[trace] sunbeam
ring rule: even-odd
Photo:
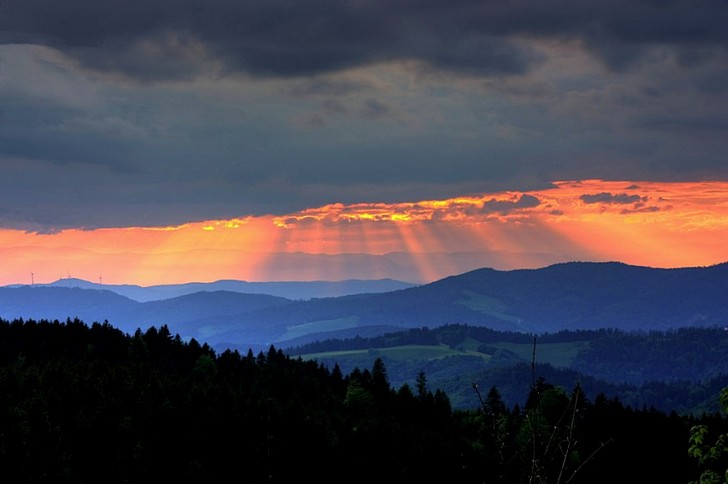
[[[0,284],[15,284],[34,283],[49,282],[70,276],[95,281],[145,285],[226,279],[259,280],[337,280],[349,278],[397,278],[420,283],[482,267],[503,269],[532,268],[570,260],[615,261],[655,267],[705,266],[728,260],[728,182],[670,183],[589,180],[555,182],[552,189],[528,192],[505,192],[407,203],[331,204],[281,216],[244,217],[227,220],[194,222],[173,227],[137,227],[88,230],[70,229],[52,233],[0,230]]]

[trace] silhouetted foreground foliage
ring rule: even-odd
[[[693,481],[689,484],[719,484],[728,483],[728,433],[720,433],[702,422],[693,426],[690,431],[690,439],[689,454],[698,461],[701,473],[698,480]],[[721,391],[719,399],[723,411],[728,411],[728,386]]]
[[[228,350],[218,355],[205,344],[179,339],[164,326],[128,335],[105,323],[88,325],[80,321],[0,321],[0,468],[3,483],[36,483],[215,482],[226,480],[241,482],[428,482],[475,483],[567,482],[578,483],[649,482],[686,483],[699,475],[698,465],[688,451],[690,429],[702,424],[718,433],[726,433],[726,420],[719,414],[699,418],[669,415],[650,409],[635,410],[601,394],[591,403],[578,387],[569,392],[538,380],[523,407],[506,408],[495,386],[482,396],[475,385],[473,399],[482,398],[482,407],[472,411],[452,410],[446,393],[428,390],[425,373],[418,374],[416,387],[391,388],[383,362],[378,359],[371,369],[356,369],[347,375],[311,361],[291,358],[273,347],[256,355]]]

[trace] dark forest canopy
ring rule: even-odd
[[[171,334],[166,326],[125,334],[106,323],[0,320],[0,464],[5,482],[21,483],[40,482],[210,482],[233,478],[247,482],[369,482],[382,479],[403,482],[551,482],[559,472],[575,473],[575,483],[652,482],[689,482],[703,469],[688,451],[689,430],[699,423],[711,432],[724,432],[728,426],[721,413],[689,417],[648,408],[634,409],[602,393],[590,401],[578,386],[567,391],[542,379],[534,380],[528,400],[511,407],[504,404],[496,387],[471,389],[481,400],[481,407],[471,411],[454,410],[445,392],[430,388],[425,372],[417,375],[416,384],[393,388],[380,358],[370,367],[343,374],[338,367],[329,369],[312,361],[293,358],[272,346],[265,352],[243,354],[229,349],[217,355],[209,346]],[[555,437],[562,445],[548,445]]]

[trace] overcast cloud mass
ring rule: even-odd
[[[553,181],[582,179],[675,181],[728,180],[728,1],[610,1],[378,0],[143,0],[1,0],[0,5],[0,227],[45,232],[72,227],[86,228],[169,225],[263,214],[284,214],[330,203],[397,202],[438,199],[498,190],[534,190],[548,188]],[[596,193],[583,202],[636,203],[636,195]],[[525,195],[512,204],[527,208],[538,201]],[[492,202],[488,210],[508,210],[506,202]]]

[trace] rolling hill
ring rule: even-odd
[[[386,366],[388,375],[393,384],[416,386],[418,373],[423,371],[431,388],[444,389],[455,407],[471,407],[478,402],[471,384],[476,384],[484,391],[495,384],[506,402],[512,405],[525,401],[535,378],[543,377],[550,382],[568,389],[578,382],[587,395],[594,397],[600,393],[611,395],[636,408],[645,406],[690,413],[717,411],[718,394],[728,383],[728,361],[725,357],[725,349],[728,344],[728,330],[721,328],[683,328],[669,331],[627,332],[608,329],[564,331],[537,336],[464,325],[445,325],[433,329],[419,328],[395,332],[369,338],[331,339],[285,348],[287,354],[316,362],[332,369],[336,364],[344,374],[358,368],[370,368],[378,357]]]
[[[432,283],[379,293],[365,293],[305,300],[294,300],[275,296],[227,291],[202,291],[163,300],[140,302],[107,290],[54,287],[0,287],[0,318],[64,319],[77,317],[86,321],[107,321],[125,331],[167,324],[170,330],[186,338],[195,338],[216,347],[256,348],[271,345],[293,345],[333,337],[372,336],[402,329],[462,324],[491,328],[495,330],[538,334],[568,330],[611,328],[629,331],[663,330],[684,327],[728,326],[728,263],[705,267],[660,269],[615,263],[570,262],[534,269],[503,271],[485,268],[445,278]]]

